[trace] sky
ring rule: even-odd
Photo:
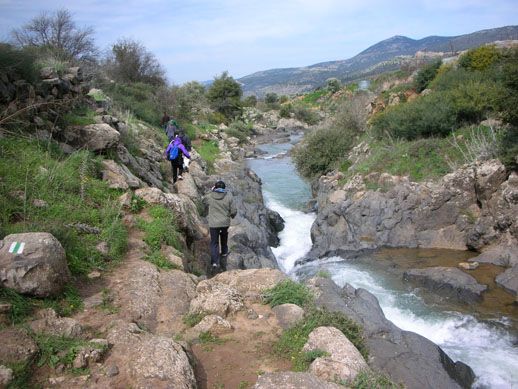
[[[267,69],[306,66],[321,62],[348,59],[376,43],[395,35],[403,35],[413,39],[420,39],[430,35],[455,36],[480,30],[518,24],[518,0],[330,0],[222,0],[218,1],[200,0],[183,1],[177,0],[65,0],[0,0],[0,40],[10,40],[10,31],[21,26],[44,11],[52,12],[61,8],[69,9],[77,26],[92,26],[95,31],[95,41],[101,50],[106,50],[120,38],[129,38],[139,41],[155,56],[165,69],[170,83],[179,84],[193,80],[203,81],[210,80],[226,71],[235,78]]]

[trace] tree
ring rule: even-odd
[[[192,81],[186,83],[181,86],[175,86],[172,88],[173,102],[171,111],[176,118],[191,121],[193,118],[193,114],[199,113],[206,105],[205,88],[202,84],[196,81]]]
[[[427,88],[429,84],[436,76],[440,67],[442,64],[442,60],[439,59],[430,63],[426,65],[418,72],[414,81],[414,86],[417,92],[420,92]]]
[[[254,95],[250,95],[246,97],[243,102],[243,105],[247,107],[255,107],[257,104],[257,97]]]
[[[242,108],[240,99],[243,92],[240,84],[229,75],[227,71],[224,71],[221,76],[215,78],[207,93],[207,97],[213,109],[214,109],[224,115],[229,120],[240,114]]]
[[[336,78],[329,78],[326,82],[326,89],[332,93],[335,93],[339,91],[341,87],[341,85],[340,81]]]
[[[273,92],[269,92],[271,93],[267,93],[265,97],[265,103],[269,105],[273,105],[277,103],[279,99],[277,93]]]
[[[21,28],[12,30],[12,36],[16,44],[22,47],[34,47],[49,50],[52,54],[57,56],[63,60],[93,61],[97,55],[97,49],[94,42],[94,31],[92,27],[78,28],[72,18],[71,13],[65,9],[61,9],[52,14],[49,14],[45,12],[34,18]]]
[[[122,38],[112,46],[111,51],[107,56],[106,61],[106,68],[110,77],[120,82],[131,83],[140,82],[157,86],[163,85],[166,83],[164,70],[154,55],[148,51],[141,43],[127,38]]]

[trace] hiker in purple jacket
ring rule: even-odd
[[[178,180],[176,179],[182,180],[183,168],[183,158],[184,154],[187,158],[191,158],[189,153],[183,144],[181,138],[176,133],[175,136],[166,149],[165,154],[166,158],[168,158],[171,162],[173,177],[173,184]],[[170,155],[172,150],[176,147],[177,149],[177,154],[175,158],[171,159]]]

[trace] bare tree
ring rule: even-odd
[[[154,85],[163,85],[166,83],[164,70],[154,55],[148,51],[141,43],[127,38],[122,38],[112,46],[111,51],[107,56],[106,61],[106,65],[107,71],[111,78],[123,82],[142,82]]]
[[[23,47],[28,46],[36,47],[51,50],[53,54],[60,56],[63,60],[73,60],[90,61],[94,60],[97,55],[97,49],[93,38],[94,31],[92,27],[87,27],[81,28],[76,26],[69,11],[65,9],[61,9],[52,14],[45,12],[34,18],[21,28],[12,30],[12,36],[16,44]]]

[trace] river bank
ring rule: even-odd
[[[331,257],[299,266],[295,265],[296,259],[302,258],[312,246],[311,238],[307,229],[315,215],[301,211],[310,199],[309,185],[298,177],[288,157],[279,158],[279,148],[284,156],[290,144],[260,146],[267,154],[259,159],[248,161],[249,166],[256,171],[263,183],[263,191],[267,206],[278,211],[281,216],[290,215],[292,219],[287,221],[280,246],[274,250],[281,269],[302,280],[326,271],[341,288],[347,283],[356,288],[365,288],[377,297],[387,318],[402,329],[418,333],[432,340],[454,358],[462,360],[473,368],[477,376],[476,387],[489,387],[504,388],[518,382],[518,377],[514,376],[513,366],[518,362],[518,356],[513,345],[516,334],[516,308],[513,296],[494,283],[494,278],[504,270],[500,267],[484,263],[473,274],[478,281],[489,286],[482,303],[470,307],[450,301],[404,283],[401,276],[405,269],[434,266],[454,266],[473,257],[473,253],[467,251],[406,249],[383,250],[358,256],[353,259]],[[296,192],[294,198],[285,195],[291,193],[286,191],[279,182],[289,183],[291,192]]]

